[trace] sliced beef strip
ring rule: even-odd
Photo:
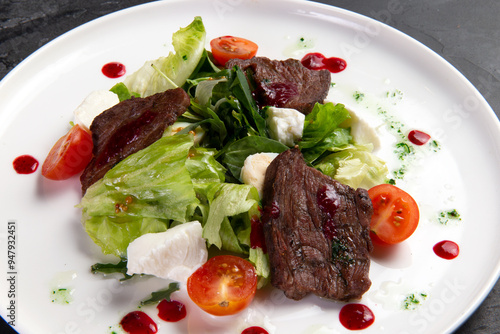
[[[317,102],[323,103],[328,94],[331,82],[331,73],[327,70],[311,70],[303,66],[300,61],[295,59],[279,60],[271,60],[265,57],[255,57],[248,60],[232,59],[226,63],[226,68],[239,67],[244,71],[250,69],[253,74],[253,79],[256,85],[255,96],[257,102],[260,107],[271,106],[286,108],[293,108],[305,114],[309,113]]]
[[[128,156],[150,145],[161,137],[166,127],[174,123],[180,115],[185,112],[190,103],[189,97],[181,88],[177,88],[149,96],[145,98],[134,98],[123,101],[100,114],[95,118],[90,127],[93,141],[93,157],[81,176],[82,192],[85,193],[88,187],[104,176],[106,172],[119,162]]]
[[[264,210],[263,219],[265,240],[271,267],[271,282],[273,286],[282,290],[288,298],[298,300],[310,293],[326,298],[343,301],[358,299],[369,289],[371,282],[368,276],[370,263],[369,254],[373,248],[369,234],[369,225],[373,210],[371,201],[365,189],[354,189],[338,182],[311,167],[307,166],[300,151],[295,148],[284,152],[274,159],[266,171],[263,200]]]

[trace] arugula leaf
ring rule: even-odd
[[[265,120],[260,114],[256,103],[252,95],[250,87],[248,83],[247,78],[243,72],[239,67],[235,66],[233,70],[236,75],[233,80],[230,84],[230,90],[234,95],[250,113],[246,116],[251,120],[249,123],[254,124],[256,128],[259,135],[266,137],[267,135],[267,129]]]
[[[140,305],[149,305],[157,303],[165,298],[167,301],[171,301],[170,297],[172,293],[179,290],[180,288],[179,283],[175,282],[171,282],[167,288],[154,292],[151,293],[151,297],[140,302]]]
[[[119,281],[123,281],[129,279],[133,277],[133,275],[128,275],[127,272],[127,260],[122,258],[119,262],[115,264],[111,263],[97,263],[91,266],[91,272],[94,274],[101,273],[106,274],[119,273],[124,275],[124,277]]]

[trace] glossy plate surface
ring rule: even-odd
[[[15,226],[15,297],[9,297],[10,281],[0,279],[0,315],[7,318],[11,301],[15,301],[16,329],[22,333],[120,333],[119,320],[153,291],[165,287],[167,282],[152,278],[131,281],[120,285],[114,279],[91,275],[89,265],[107,260],[82,229],[79,210],[74,207],[80,200],[79,180],[75,178],[64,182],[52,182],[41,177],[40,170],[30,175],[16,175],[11,162],[18,156],[29,153],[42,162],[55,141],[67,131],[73,118],[72,112],[91,91],[109,88],[121,79],[108,79],[99,72],[106,62],[117,61],[124,63],[130,74],[148,59],[154,59],[169,52],[172,33],[190,23],[195,15],[203,16],[208,40],[221,35],[233,35],[250,39],[259,45],[259,55],[282,59],[301,56],[312,51],[346,59],[347,70],[332,76],[334,84],[329,99],[344,104],[366,120],[381,133],[380,154],[394,171],[403,166],[394,153],[394,144],[402,139],[390,126],[405,135],[409,130],[418,129],[429,133],[439,146],[418,148],[403,164],[408,170],[397,183],[418,201],[421,212],[420,226],[410,239],[385,254],[374,254],[371,270],[372,286],[361,301],[373,310],[377,320],[365,333],[447,333],[458,327],[483,299],[498,277],[500,253],[498,245],[500,206],[500,127],[494,113],[473,86],[450,65],[431,51],[400,32],[365,17],[335,8],[304,1],[235,1],[175,0],[147,4],[115,13],[84,25],[66,34],[39,50],[10,73],[0,84],[1,205],[0,216],[2,245],[7,243],[9,221]],[[173,295],[188,305],[188,319],[171,324],[158,320],[154,308],[142,308],[158,322],[160,333],[240,333],[244,328],[254,325],[265,327],[271,333],[346,333],[337,317],[342,304],[310,296],[298,302],[286,300],[280,291],[268,289],[260,292],[250,308],[238,316],[219,318],[207,316],[193,306],[183,292]],[[443,260],[433,253],[433,245],[442,240],[453,240],[460,245],[460,255],[455,260]],[[445,225],[439,214],[453,209],[458,210],[461,219],[450,219]],[[404,300],[413,294],[420,302],[404,310]],[[1,272],[9,273],[7,251],[4,245]],[[69,296],[52,295],[53,290],[67,289]]]

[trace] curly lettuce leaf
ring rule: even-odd
[[[172,42],[175,52],[170,52],[167,57],[161,57],[155,60],[148,61],[138,70],[126,78],[124,82],[129,91],[137,93],[144,97],[170,89],[182,86],[193,72],[195,71],[205,51],[205,42],[206,32],[201,17],[195,17],[192,23],[186,27],[179,30],[172,35]]]
[[[311,112],[305,117],[303,134],[302,139],[298,144],[307,162],[312,162],[318,158],[326,151],[349,144],[352,140],[348,129],[340,128],[339,125],[350,117],[349,113],[343,104],[334,104],[330,102],[325,104],[316,104]]]
[[[360,187],[367,189],[379,184],[385,183],[387,179],[388,169],[384,161],[371,153],[371,145],[350,145],[331,154],[321,160],[315,167],[325,174],[344,184],[348,185],[354,188]]]
[[[228,183],[211,183],[205,190],[205,195],[209,206],[208,215],[203,227],[203,236],[207,241],[209,245],[214,245],[218,248],[243,253],[246,253],[240,243],[250,246],[250,219],[251,215],[248,211],[257,210],[259,198],[258,192],[253,186]],[[246,216],[229,219],[244,213]]]
[[[119,163],[102,178],[88,189],[79,206],[82,207],[82,222],[88,234],[102,249],[103,253],[124,257],[128,244],[136,238],[146,233],[162,232],[167,229],[170,221],[186,222],[190,208],[198,204],[195,191],[186,164],[189,151],[193,144],[193,138],[189,135],[179,135],[177,136],[163,137],[148,147],[128,157]]]

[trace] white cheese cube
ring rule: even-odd
[[[294,109],[270,107],[267,110],[267,124],[270,135],[270,137],[290,147],[294,146],[295,144],[302,136],[304,125],[305,115]]]
[[[95,117],[104,111],[119,103],[119,99],[116,93],[106,90],[98,90],[100,91],[95,91],[89,94],[79,106],[75,109],[74,114],[74,120],[75,124],[79,124],[85,128],[89,129],[92,122]]]
[[[248,156],[245,160],[242,168],[240,177],[243,183],[254,186],[258,190],[260,198],[262,198],[262,194],[265,176],[267,168],[272,161],[278,154],[276,153],[259,153]]]
[[[198,268],[207,261],[208,255],[205,239],[202,238],[202,226],[198,221],[194,221],[181,224],[171,228],[164,232],[145,234],[131,242],[127,249],[127,274],[147,274],[156,276],[162,278],[175,280],[181,282],[186,282],[188,277]]]

